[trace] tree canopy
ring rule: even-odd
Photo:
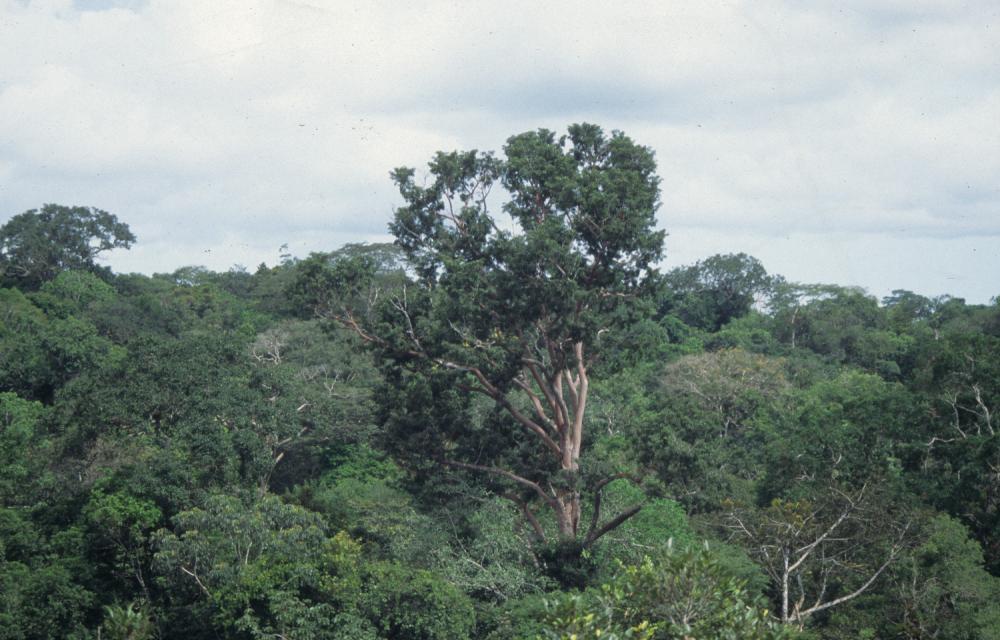
[[[285,254],[277,265],[219,273],[193,264],[153,276],[113,273],[94,262],[104,244],[82,225],[69,236],[91,240],[72,260],[71,241],[42,233],[42,212],[24,214],[3,227],[5,241],[31,239],[51,271],[9,270],[22,245],[4,243],[0,296],[0,640],[349,638],[353,640],[647,638],[972,640],[1000,635],[1000,306],[899,290],[880,301],[859,288],[788,282],[745,254],[716,256],[657,275],[663,238],[654,221],[660,193],[652,153],[622,135],[579,124],[563,135],[539,130],[511,137],[500,152],[440,152],[426,169],[392,172],[403,199],[393,218],[394,244],[355,244],[300,260]]]
[[[116,216],[97,208],[76,206],[70,207],[46,203],[41,209],[33,209],[14,216],[0,228],[0,282],[7,286],[14,285],[26,290],[35,290],[64,270],[102,271],[95,261],[102,252],[117,248],[129,248],[136,239],[126,224],[119,221]]]

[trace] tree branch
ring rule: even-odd
[[[644,504],[635,504],[625,510],[617,516],[606,523],[596,531],[586,537],[583,546],[588,547],[609,532],[613,530],[638,513],[643,508]]]
[[[554,508],[558,505],[554,499],[547,494],[545,492],[539,484],[505,469],[498,467],[489,466],[466,463],[447,459],[439,459],[439,463],[448,466],[481,472],[489,474],[502,476],[531,489],[539,495],[545,503]]]
[[[522,500],[514,494],[506,493],[502,495],[513,502],[520,507],[525,518],[529,523],[541,542],[545,543],[547,539],[543,529],[540,524],[535,515],[531,510],[526,501]]]
[[[638,482],[627,473],[618,473],[603,479],[596,484],[594,488],[594,503],[590,525],[586,537],[587,540],[593,535],[597,528],[600,517],[603,488],[608,484],[616,480],[627,478],[638,484]]]
[[[837,605],[855,598],[867,590],[895,558],[898,553],[899,548],[895,546],[889,557],[863,585],[853,592],[820,605],[814,606],[804,611],[796,612],[796,617],[800,622],[805,618],[815,613]]]
[[[574,347],[577,363],[577,384],[579,388],[577,392],[577,400],[574,409],[573,438],[572,436],[573,448],[572,456],[574,462],[578,459],[582,440],[583,422],[587,401],[589,385],[589,381],[584,360],[583,343],[578,341]]]
[[[466,387],[471,390],[479,392],[490,397],[501,406],[524,427],[539,436],[547,447],[557,456],[562,456],[562,450],[558,443],[548,434],[544,428],[518,410],[500,390],[487,379],[480,369],[461,365],[441,359],[432,359],[433,362],[450,369],[471,373],[477,380],[482,388],[472,387]]]
[[[553,431],[557,433],[560,431],[556,423],[553,422],[545,412],[540,399],[527,382],[516,377],[513,381],[516,386],[523,390],[531,402],[536,414],[541,421]]]
[[[193,578],[199,587],[206,596],[211,597],[211,593],[201,581],[196,573],[190,570],[183,566],[180,566],[181,571]]]
[[[555,417],[554,421],[557,431],[561,432],[565,425],[568,424],[568,416],[562,412],[562,408],[556,397],[556,393],[546,381],[539,371],[537,363],[533,360],[529,358],[523,358],[522,361],[545,396],[547,401],[552,409]]]

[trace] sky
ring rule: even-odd
[[[658,222],[668,233],[664,268],[688,264],[717,253],[747,252],[790,280],[861,286],[880,298],[894,289],[953,295],[981,304],[1000,294],[1000,2],[945,0],[633,1],[390,1],[0,0],[0,221],[46,203],[99,207],[127,222],[139,240],[131,250],[111,253],[106,262],[118,272],[168,272],[187,264],[219,269],[277,263],[283,247],[298,257],[356,242],[388,240],[386,226],[401,199],[387,176],[395,166],[414,166],[420,176],[436,150],[501,149],[507,136],[542,127],[558,131],[583,120],[621,131],[655,151],[663,187]]]

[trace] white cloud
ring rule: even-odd
[[[191,2],[156,0],[0,1],[0,219],[49,201],[100,206],[127,220],[141,240],[132,252],[112,259],[115,268],[166,271],[189,261],[217,268],[276,259],[276,246],[286,241],[296,253],[332,248],[343,241],[382,237],[396,199],[386,174],[397,164],[422,165],[437,148],[499,148],[508,134],[540,126],[558,129],[583,118],[624,131],[657,151],[664,188],[662,223],[685,247],[772,252],[777,247],[796,260],[770,260],[768,266],[795,279],[818,279],[801,257],[852,254],[851,264],[826,260],[820,279],[882,286],[888,272],[938,291],[933,255],[968,270],[954,291],[983,301],[991,294],[982,273],[1000,273],[1000,259],[983,248],[984,238],[1000,238],[1000,129],[1000,15],[994,2],[813,2],[635,2],[614,4],[590,2],[300,2],[291,0]],[[976,261],[946,257],[975,245]]]

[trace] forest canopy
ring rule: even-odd
[[[460,151],[436,153],[421,180],[411,167],[391,173],[402,200],[390,225],[394,244],[362,244],[226,273],[186,265],[167,275],[118,274],[99,264],[101,254],[137,241],[125,222],[99,208],[50,205],[15,215],[0,230],[0,638],[349,638],[353,639],[570,638],[1000,638],[1000,300],[984,306],[900,290],[880,300],[857,288],[786,281],[748,254],[726,254],[661,272],[664,234],[656,226],[661,186],[652,152],[623,134],[582,123],[560,134],[542,129],[510,137],[500,152]]]

